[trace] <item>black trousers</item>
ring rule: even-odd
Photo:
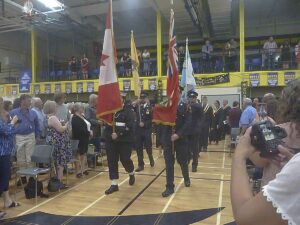
[[[143,167],[145,163],[144,162],[144,156],[143,152],[144,146],[149,157],[152,157],[152,137],[151,139],[152,130],[150,129],[142,129],[138,128],[136,131],[136,148],[138,159],[138,165],[141,167]]]
[[[177,161],[179,164],[181,168],[182,174],[185,180],[189,179],[188,162],[188,141],[185,139],[180,139],[174,142],[174,148],[175,152],[173,150],[171,139],[171,135],[172,131],[168,126],[165,126],[162,131],[162,143],[164,151],[164,156],[166,167],[166,188],[173,190],[174,190],[174,171],[175,157],[174,153],[177,154],[176,155]]]
[[[192,165],[197,167],[198,165],[199,148],[199,135],[197,134],[192,134],[194,135],[189,135],[188,138],[188,146],[190,157],[193,161],[192,160]]]
[[[199,139],[199,147],[200,149],[202,148],[206,148],[206,150],[208,146],[209,130],[209,125],[205,126],[203,126],[201,130],[201,133]]]
[[[0,156],[0,194],[1,196],[2,192],[8,191],[9,187],[9,181],[11,173],[11,166],[10,155],[6,155],[8,156]]]
[[[132,159],[131,161],[132,143],[128,142],[107,141],[106,144],[107,156],[109,171],[109,176],[111,180],[115,179],[119,179],[118,164],[119,160],[120,160],[126,171],[126,172],[131,173],[134,171],[134,165]]]

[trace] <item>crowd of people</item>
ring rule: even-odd
[[[249,217],[263,219],[265,214],[277,223],[268,224],[283,224],[280,216],[274,217],[276,210],[269,202],[279,209],[285,219],[299,222],[299,217],[294,208],[289,206],[288,200],[299,195],[298,187],[300,178],[294,179],[296,169],[299,168],[299,154],[294,150],[299,149],[299,120],[300,78],[288,84],[279,100],[274,94],[268,93],[260,99],[244,98],[241,109],[238,101],[234,101],[231,107],[225,98],[221,103],[217,99],[212,106],[205,95],[199,102],[197,92],[193,91],[188,92],[186,101],[181,101],[178,107],[175,127],[153,124],[152,109],[147,93],[142,93],[139,99],[130,99],[122,92],[123,108],[114,114],[114,127],[98,120],[96,116],[97,94],[90,95],[88,106],[81,103],[73,103],[65,104],[66,98],[65,94],[55,94],[54,101],[48,100],[43,104],[41,99],[24,94],[12,103],[0,98],[0,111],[1,115],[0,124],[0,191],[3,196],[5,207],[10,208],[21,205],[9,197],[9,182],[11,171],[11,157],[15,158],[19,168],[27,167],[31,162],[31,156],[36,144],[46,144],[54,147],[53,158],[58,179],[60,183],[59,189],[69,188],[63,182],[64,171],[67,165],[73,157],[77,157],[78,161],[75,174],[78,179],[88,174],[87,159],[88,144],[93,144],[97,152],[101,151],[101,141],[105,142],[111,186],[104,192],[108,195],[119,190],[118,180],[119,176],[118,162],[120,160],[129,176],[129,185],[135,185],[135,173],[143,171],[145,166],[143,151],[145,147],[151,168],[155,166],[152,149],[152,132],[156,133],[156,147],[163,149],[166,167],[166,187],[162,194],[163,198],[174,194],[174,178],[175,150],[177,162],[180,166],[186,187],[190,187],[191,183],[189,172],[189,164],[191,163],[191,172],[197,172],[199,153],[208,151],[208,146],[225,139],[226,135],[230,135],[233,128],[240,128],[239,141],[233,161],[232,178],[232,202],[234,215],[238,222],[243,221],[249,222]],[[267,120],[285,129],[289,135],[285,138],[286,145],[278,147],[282,154],[275,158],[279,163],[267,158],[262,158],[257,150],[252,147],[250,140],[250,132],[252,125],[263,120]],[[263,169],[262,182],[264,186],[261,193],[254,197],[250,193],[248,178],[246,183],[246,160],[251,160],[254,165]],[[130,155],[135,148],[138,158],[138,164],[136,170]],[[72,140],[80,140],[75,153],[71,148]],[[18,184],[27,183],[27,177],[21,177]],[[259,209],[249,213],[254,204]],[[285,167],[284,160],[291,158],[291,161]],[[4,216],[5,212],[0,212],[0,217]]]

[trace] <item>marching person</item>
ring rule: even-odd
[[[108,195],[113,193],[119,190],[118,183],[119,176],[118,169],[118,163],[119,158],[126,171],[129,175],[129,184],[130,186],[134,185],[135,181],[134,170],[134,166],[133,162],[130,157],[131,157],[132,148],[134,140],[133,130],[134,128],[134,113],[131,109],[128,104],[125,104],[126,94],[122,94],[123,102],[123,108],[119,111],[114,114],[113,126],[106,124],[105,127],[104,134],[106,142],[107,158],[108,159],[109,175],[110,179],[112,182],[111,186],[105,191],[105,194]]]
[[[211,128],[210,135],[209,140],[210,138],[210,143],[213,141],[215,141],[217,145],[221,139],[222,132],[223,114],[223,110],[221,106],[220,107],[220,103],[217,99],[214,103],[215,109],[213,113],[212,127]]]
[[[173,132],[172,126],[164,125],[161,126],[162,144],[164,151],[164,155],[166,167],[166,188],[162,195],[163,197],[167,197],[174,193],[174,168],[175,158],[173,150],[173,147],[176,153],[176,157],[181,169],[184,181],[186,187],[190,187],[190,182],[188,166],[188,142],[187,137],[188,131],[192,126],[192,117],[191,112],[188,107],[185,103],[182,102],[178,105],[176,123],[174,133]]]
[[[208,140],[210,129],[212,123],[213,113],[213,108],[208,104],[208,100],[206,96],[204,96],[202,100],[202,104],[203,114],[202,120],[200,124],[201,130],[199,145],[199,149],[201,152],[201,148],[205,153],[207,150],[208,144]]]
[[[147,93],[141,93],[140,98],[139,104],[136,105],[136,115],[137,113],[136,120],[136,131],[135,129],[136,135],[136,147],[138,159],[138,168],[134,171],[139,172],[143,170],[144,170],[144,166],[145,164],[143,158],[144,158],[143,153],[144,146],[145,147],[148,155],[151,167],[155,166],[154,165],[154,161],[152,151],[152,140],[151,136],[152,132],[152,110],[147,98],[148,97]]]
[[[187,95],[188,95],[189,106],[191,111],[192,117],[192,123],[193,125],[189,131],[188,141],[189,153],[193,161],[192,164],[192,172],[197,172],[198,161],[199,151],[199,141],[201,120],[203,115],[203,110],[201,104],[197,103],[197,101],[198,93],[194,91],[189,91]]]

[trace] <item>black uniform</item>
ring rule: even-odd
[[[218,144],[219,141],[221,140],[223,124],[223,110],[224,109],[220,108],[218,110],[213,113],[213,117],[211,129],[210,136],[209,138],[210,142],[214,141]]]
[[[176,157],[179,164],[181,166],[182,174],[184,178],[186,187],[190,185],[189,173],[188,168],[188,148],[187,146],[188,142],[187,137],[188,131],[192,126],[192,118],[191,113],[188,109],[187,105],[181,102],[178,107],[177,114],[175,129],[175,133],[179,136],[179,139],[174,142],[174,148],[176,153]],[[162,193],[163,197],[167,197],[174,192],[174,169],[175,157],[173,151],[173,144],[171,138],[173,132],[171,126],[163,125],[161,126],[162,144],[164,151],[164,155],[166,167],[166,180],[167,182],[166,187],[166,191]]]
[[[131,173],[134,171],[134,167],[133,162],[130,157],[131,157],[132,148],[134,140],[133,132],[134,126],[134,113],[129,107],[125,105],[123,109],[119,111],[114,114],[115,126],[115,133],[117,133],[118,137],[116,140],[112,140],[111,136],[113,131],[112,126],[106,126],[104,133],[106,141],[107,159],[108,159],[109,175],[111,180],[117,179],[119,178],[118,167],[118,162],[120,158],[120,160],[126,171],[126,172]]]
[[[212,107],[207,104],[207,105],[202,104],[203,111],[203,115],[201,123],[201,129],[199,145],[200,145],[200,152],[202,148],[202,150],[206,151],[208,146],[208,140],[210,129],[212,122],[213,115],[213,111]]]
[[[230,129],[231,131],[230,125],[228,123],[227,118],[229,117],[229,113],[231,109],[232,108],[228,105],[226,105],[223,109],[223,128],[222,139],[225,139],[226,134],[229,135],[230,133]]]
[[[190,157],[193,161],[192,164],[193,172],[197,172],[195,171],[198,165],[199,147],[199,139],[201,128],[201,122],[203,114],[203,110],[201,104],[197,103],[195,103],[189,106],[191,111],[192,117],[192,126],[190,130],[189,131],[188,142]]]
[[[136,127],[135,131],[136,139],[136,148],[138,159],[138,163],[139,169],[143,169],[145,164],[143,158],[143,152],[144,146],[146,150],[150,161],[151,166],[154,166],[154,162],[152,152],[152,136],[151,138],[152,132],[152,111],[151,106],[147,103],[143,103],[145,104],[138,104],[136,108]],[[140,125],[141,121],[144,125],[142,128]]]

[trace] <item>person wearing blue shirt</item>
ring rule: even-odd
[[[26,167],[31,161],[31,156],[33,152],[36,141],[36,137],[39,137],[40,133],[39,123],[37,115],[31,108],[30,110],[31,102],[31,96],[24,94],[20,96],[20,108],[13,109],[10,113],[11,117],[17,116],[19,120],[18,127],[15,128],[16,139],[17,161],[18,165],[22,168]],[[26,182],[26,178],[22,178],[22,181]]]
[[[245,135],[244,134],[249,127],[252,126],[252,125],[255,120],[257,116],[257,112],[255,108],[252,105],[252,100],[248,98],[245,98],[243,102],[243,106],[244,110],[242,113],[240,120],[239,125],[241,129],[241,135]]]
[[[9,182],[11,170],[11,163],[10,158],[14,148],[14,139],[15,127],[18,122],[18,117],[14,116],[10,123],[7,116],[7,112],[3,108],[3,100],[0,96],[0,195],[3,195],[4,203],[4,208],[12,208],[20,205],[10,199],[9,192]],[[5,216],[4,212],[0,211],[0,220]]]
[[[43,110],[43,103],[41,99],[39,98],[33,98],[32,101],[32,109],[37,115],[39,123],[39,126],[40,134],[38,138],[37,143],[44,143],[44,140],[46,136],[46,118],[45,113],[44,115],[42,108]]]

